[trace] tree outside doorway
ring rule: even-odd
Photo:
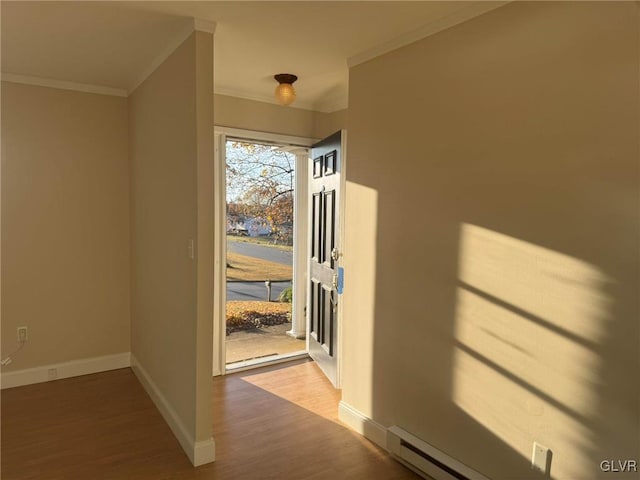
[[[275,356],[305,350],[304,340],[297,340],[286,335],[291,328],[291,300],[293,269],[293,240],[295,165],[295,156],[276,146],[235,141],[228,141],[226,146],[227,216],[227,301],[226,311],[227,351],[227,365],[261,358],[270,359]]]

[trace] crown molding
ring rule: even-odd
[[[434,21],[416,30],[410,32],[351,57],[347,61],[348,67],[351,68],[377,57],[410,44],[459,24],[465,22],[490,11],[510,3],[512,0],[505,1],[479,1]]]
[[[319,102],[315,111],[328,114],[347,109],[348,107],[348,100],[339,100],[332,102]]]
[[[8,82],[38,86],[105,95],[127,97],[155,71],[194,31],[206,32],[215,35],[216,23],[193,18],[176,34],[168,45],[148,66],[138,77],[130,89],[123,89],[48,78],[8,73],[2,72],[1,79]]]
[[[134,92],[172,53],[195,31],[199,31],[214,34],[216,27],[215,23],[193,18],[186,24],[184,28],[180,29],[167,46],[140,74],[128,90],[129,95]]]
[[[124,97],[127,97],[127,90],[121,89],[97,85],[87,84],[69,81],[55,79],[8,73],[2,72],[1,77],[2,81],[38,86],[96,94]]]

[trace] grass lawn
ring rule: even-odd
[[[274,244],[273,238],[265,237],[251,237],[241,236],[227,235],[227,242],[234,242],[251,243],[269,247],[287,251],[293,251],[293,247],[288,245],[284,245]]]
[[[227,280],[233,280],[256,281],[273,280],[271,281],[291,280],[293,275],[291,266],[285,265],[231,252],[227,252]]]

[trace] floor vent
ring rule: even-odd
[[[490,480],[481,474],[465,465],[399,427],[393,426],[388,429],[387,440],[387,448],[394,456],[412,469],[426,478],[431,478],[435,480]]]

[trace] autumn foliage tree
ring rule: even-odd
[[[227,142],[227,214],[245,218],[261,219],[270,226],[274,239],[290,243],[293,223],[294,175],[295,156],[272,146],[240,142]]]

